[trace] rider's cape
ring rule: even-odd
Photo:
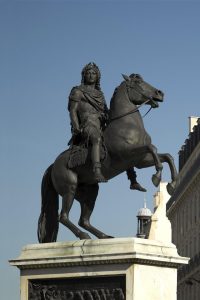
[[[79,86],[77,86],[73,87],[69,96],[69,99],[68,110],[70,110],[70,107],[71,101],[80,101],[75,97],[75,93],[77,89],[80,90],[83,94],[85,99],[81,100],[87,102],[95,108],[97,112],[105,113],[106,110],[107,112],[107,108],[104,96],[102,91],[97,89],[91,90],[88,89],[87,86],[81,85]]]

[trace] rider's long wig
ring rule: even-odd
[[[101,75],[100,71],[98,67],[95,63],[91,62],[84,66],[84,68],[82,70],[81,77],[82,75],[81,84],[85,84],[85,75],[88,70],[93,69],[97,75],[97,80],[95,86],[96,89],[101,91],[100,82]]]

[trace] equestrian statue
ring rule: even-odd
[[[106,182],[110,179],[125,171],[130,181],[130,188],[134,190],[147,191],[137,181],[135,168],[140,169],[155,166],[156,171],[152,178],[153,184],[157,187],[161,181],[162,169],[162,163],[166,162],[169,166],[171,173],[171,181],[167,186],[168,193],[172,195],[175,189],[177,173],[172,156],[167,153],[157,153],[156,147],[151,143],[151,139],[145,129],[139,109],[142,105],[149,105],[151,109],[159,107],[158,102],[162,102],[164,96],[163,92],[155,88],[143,80],[139,74],[123,75],[124,80],[115,90],[110,103],[110,109],[108,109],[100,84],[100,71],[96,63],[90,63],[83,67],[81,84],[72,88],[69,96],[68,107],[71,122],[72,136],[69,142],[69,148],[58,156],[53,164],[48,167],[43,177],[41,190],[42,198],[41,212],[38,223],[38,238],[40,243],[56,242],[59,224],[61,223],[73,232],[79,239],[90,239],[89,233],[83,231],[70,221],[69,213],[75,199],[80,203],[81,211],[79,226],[101,239],[111,237],[90,224],[90,218],[93,211],[98,193],[99,183]],[[62,198],[62,207],[59,215],[59,194]]]

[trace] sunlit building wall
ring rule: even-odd
[[[189,265],[181,267],[178,271],[178,291],[177,300],[200,300],[200,118],[190,117],[189,120],[189,125],[190,133],[184,144],[179,152],[179,166],[178,185],[174,194],[168,202],[167,205],[167,214],[172,226],[172,241],[177,246],[178,252],[181,256],[185,256],[190,257]]]

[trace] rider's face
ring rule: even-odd
[[[88,69],[85,74],[85,83],[88,84],[95,84],[97,80],[97,72],[96,74],[95,70],[91,69]]]

